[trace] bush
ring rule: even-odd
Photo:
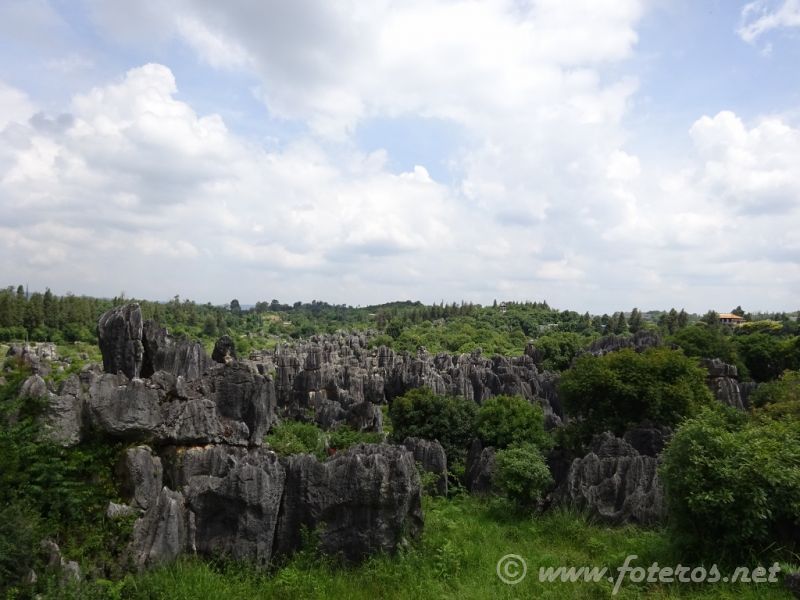
[[[796,542],[800,518],[800,422],[793,420],[775,420],[767,418],[753,418],[723,406],[713,406],[684,424],[677,432],[663,455],[661,474],[666,488],[671,524],[680,540],[690,549],[712,559],[754,556],[770,550],[778,555],[779,544],[787,544],[784,550],[791,551]]]
[[[475,421],[478,407],[472,402],[460,397],[435,395],[429,388],[419,388],[411,390],[401,397],[395,398],[390,405],[389,412],[393,427],[393,439],[397,442],[401,442],[407,437],[418,437],[430,440],[438,440],[444,448],[448,458],[448,464],[463,461],[469,444],[475,435]]]
[[[585,355],[579,358],[573,367],[563,374],[560,385],[560,395],[566,412],[578,420],[570,426],[576,431],[576,438],[586,443],[594,434],[609,430],[619,437],[631,426],[648,420],[660,425],[675,426],[685,417],[696,414],[700,408],[713,400],[705,382],[706,372],[680,351],[663,348],[652,348],[640,353],[626,349],[600,356]]]
[[[305,453],[314,454],[320,458],[324,457],[325,452],[323,432],[314,424],[295,421],[286,421],[274,427],[269,434],[265,437],[265,441],[272,450],[282,456]]]
[[[329,433],[328,438],[328,443],[331,448],[341,451],[360,443],[381,443],[383,440],[383,434],[376,432],[365,432],[357,431],[350,427],[345,425],[337,428]]]
[[[553,332],[537,338],[534,343],[536,350],[540,352],[542,357],[540,365],[544,370],[561,371],[568,369],[574,359],[585,345],[588,338],[572,332]]]
[[[544,430],[544,414],[542,408],[537,404],[533,404],[519,396],[499,396],[488,399],[480,408],[477,417],[477,432],[485,445],[503,448],[516,444],[532,444],[540,449],[548,449],[552,444],[551,436]]]
[[[521,506],[530,506],[536,504],[553,482],[552,477],[540,450],[536,445],[528,443],[511,446],[505,449],[498,450],[496,454],[496,469],[493,482],[496,489]]]
[[[750,402],[757,412],[776,418],[786,417],[800,419],[800,371],[786,371],[780,379],[762,384],[750,395]]]

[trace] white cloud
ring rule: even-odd
[[[758,38],[772,30],[795,27],[800,27],[800,0],[759,0],[749,3],[742,8],[740,28],[736,31],[742,39],[749,43],[755,43]],[[767,45],[764,49],[771,53],[771,45]]]
[[[11,122],[24,123],[34,114],[34,108],[32,104],[25,93],[0,81],[0,132]]]

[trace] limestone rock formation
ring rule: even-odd
[[[432,473],[438,476],[435,485],[435,492],[437,495],[446,496],[448,488],[447,467],[447,458],[444,449],[438,441],[433,441],[412,437],[407,437],[402,444],[412,453],[415,461],[427,472]]]
[[[291,456],[284,461],[286,469],[286,489],[282,502],[276,550],[282,554],[291,553],[300,547],[302,527],[312,530],[321,526],[319,542],[322,550],[330,554],[339,554],[349,560],[359,560],[377,552],[392,553],[397,549],[406,534],[414,536],[420,532],[423,523],[420,483],[413,457],[404,447],[381,444],[360,444],[336,455],[323,463],[308,455]]]
[[[581,510],[588,510],[592,516],[602,521],[614,524],[629,523],[649,524],[662,520],[665,515],[664,491],[657,472],[659,462],[657,458],[642,455],[624,440],[607,433],[595,437],[591,452],[584,457],[573,461],[564,485],[555,493],[557,500]]]
[[[708,370],[707,384],[717,400],[725,405],[742,410],[749,407],[748,397],[758,384],[751,382],[740,382],[738,376],[738,368],[734,365],[725,363],[718,358],[701,360],[703,366]]]
[[[630,336],[620,336],[612,334],[603,337],[595,341],[587,348],[585,352],[592,355],[599,356],[626,348],[630,348],[637,352],[642,352],[648,348],[660,346],[662,342],[659,332],[647,330],[641,330]]]
[[[274,556],[291,554],[302,546],[304,529],[318,532],[321,551],[331,554],[340,554],[348,560],[359,560],[379,552],[394,553],[406,534],[416,535],[422,527],[420,484],[412,455],[401,446],[358,445],[323,462],[310,455],[295,455],[281,460],[273,453],[263,448],[247,448],[219,445],[185,448],[175,447],[165,454],[164,486],[134,528],[134,554],[139,565],[144,566],[170,560],[185,552],[213,555],[221,553],[267,566]]]
[[[126,450],[124,455],[117,468],[117,474],[121,494],[134,508],[146,510],[155,503],[161,491],[163,480],[163,470],[161,459],[153,454],[152,450],[146,446],[136,446]]]
[[[112,374],[122,372],[129,378],[137,378],[140,374],[144,353],[142,342],[143,325],[141,311],[138,304],[129,304],[109,310],[100,317],[97,329],[98,339],[103,358],[103,365],[105,372]]]
[[[492,446],[484,448],[479,439],[474,439],[468,454],[466,465],[465,484],[467,489],[472,493],[478,495],[487,495],[491,493],[493,489],[493,480],[496,469],[495,454],[495,450]]]
[[[224,335],[216,341],[212,354],[212,360],[218,363],[225,363],[231,360],[236,360],[237,357],[234,342],[228,335]]]

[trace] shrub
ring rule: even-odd
[[[767,418],[753,418],[723,406],[713,406],[682,425],[665,451],[661,473],[666,488],[671,524],[680,540],[690,549],[714,559],[721,557],[733,558],[763,553],[777,542],[792,545],[791,537],[800,525],[800,422],[793,420],[775,420]]]
[[[496,451],[496,469],[493,482],[497,490],[503,493],[510,499],[522,506],[530,506],[536,504],[553,482],[550,472],[539,449],[536,445],[528,443],[515,445]]]
[[[358,431],[348,426],[344,425],[330,432],[328,436],[328,443],[331,448],[341,451],[360,443],[379,443],[383,441],[383,434],[376,432],[364,432]]]
[[[551,438],[544,428],[544,414],[542,408],[537,404],[533,404],[520,396],[499,396],[488,399],[480,408],[477,417],[477,432],[485,445],[500,448],[504,448],[514,444],[530,443],[541,449],[548,449],[552,444]]]
[[[800,371],[786,371],[780,379],[762,384],[750,395],[750,403],[757,412],[777,418],[788,417],[800,419]]]
[[[561,371],[567,369],[583,347],[586,345],[587,338],[576,333],[570,332],[553,332],[542,336],[536,339],[534,343],[535,347],[541,354],[541,367],[546,370]]]
[[[401,397],[395,398],[390,405],[389,412],[393,427],[393,439],[397,442],[401,442],[407,437],[418,437],[430,440],[438,440],[444,448],[448,458],[448,464],[464,460],[469,443],[475,435],[475,420],[478,406],[462,397],[436,395],[428,388],[419,388],[411,390]]]
[[[265,438],[265,442],[279,455],[286,456],[293,454],[307,453],[314,454],[321,458],[324,456],[324,443],[323,432],[314,424],[295,421],[286,421],[274,427]]]
[[[586,441],[594,434],[609,430],[619,437],[631,426],[647,420],[661,425],[676,426],[684,417],[696,414],[700,407],[713,401],[705,382],[706,372],[680,351],[663,348],[652,348],[640,353],[626,349],[600,356],[585,355],[579,358],[573,367],[563,374],[560,385],[560,395],[566,412],[578,419],[571,427],[576,431],[578,439]]]

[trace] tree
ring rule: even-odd
[[[476,423],[476,430],[485,445],[503,448],[516,444],[532,444],[541,450],[548,449],[552,444],[551,438],[544,428],[544,414],[542,408],[537,404],[533,404],[520,396],[510,396],[502,395],[487,399],[478,411]]]
[[[241,314],[241,307],[239,302],[238,299],[233,299],[230,303],[230,310],[232,314],[237,315],[237,316]]]
[[[586,355],[579,357],[572,368],[563,373],[560,384],[560,396],[566,412],[576,419],[571,426],[579,441],[586,442],[595,434],[608,430],[620,437],[630,427],[646,421],[674,427],[682,418],[695,414],[702,405],[712,402],[712,397],[705,383],[706,371],[681,352],[665,348],[650,348],[641,353],[626,349],[600,356]]]
[[[733,314],[744,318],[745,312],[740,305],[739,305],[730,312]]]
[[[522,506],[531,506],[536,504],[552,484],[553,480],[549,469],[539,448],[533,444],[518,444],[505,449],[498,450],[495,457],[496,465],[493,481],[495,488],[506,495],[510,499]]]
[[[437,395],[429,388],[422,387],[410,390],[402,396],[392,400],[389,411],[393,429],[392,438],[400,444],[407,437],[418,437],[430,440],[438,440],[445,449],[449,463],[463,462],[466,456],[467,447],[475,435],[476,404],[462,397]]]
[[[745,414],[720,405],[712,406],[681,426],[663,454],[663,465],[660,474],[665,485],[671,524],[680,538],[702,555],[718,557],[745,558],[781,549],[790,557],[797,546],[797,537],[792,534],[799,525],[797,508],[800,504],[800,421],[789,419],[750,418]]]
[[[631,333],[636,333],[642,329],[642,317],[641,313],[638,308],[633,308],[629,319],[628,326]]]
[[[688,324],[689,319],[688,315],[683,307],[678,314],[676,320],[676,329],[680,329],[685,328]]]
[[[619,335],[624,334],[628,332],[628,325],[625,316],[623,312],[618,312],[620,313],[615,313],[616,322],[614,326],[613,333]]]

